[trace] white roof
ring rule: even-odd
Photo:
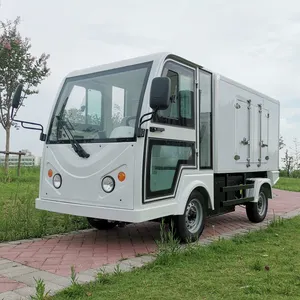
[[[132,58],[113,62],[92,67],[73,71],[68,74],[65,78],[71,77],[89,74],[104,71],[136,64],[143,63],[149,61],[153,61],[160,62],[164,60],[167,56],[171,55],[181,60],[202,68],[203,67],[195,62],[189,61],[182,57],[170,52],[159,52],[141,56]],[[258,94],[263,97],[267,98],[278,103],[279,101],[255,90],[243,84],[237,82],[207,68],[203,68],[210,72],[215,74],[219,79],[223,78],[222,79],[235,84],[243,88],[248,89],[250,92]]]
[[[171,53],[167,52],[158,52],[160,53],[155,53],[147,55],[136,57],[129,59],[118,61],[113,62],[105,64],[99,65],[93,67],[77,70],[71,72],[66,76],[69,77],[78,76],[87,74],[94,73],[106,70],[122,67],[129,65],[131,65],[155,60],[159,60],[163,59]]]

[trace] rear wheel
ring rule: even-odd
[[[99,230],[106,230],[114,228],[117,224],[116,222],[106,220],[102,219],[91,218],[87,218],[89,224],[93,227]]]
[[[246,204],[246,213],[248,218],[251,222],[256,223],[262,222],[265,218],[267,214],[268,208],[268,195],[267,190],[263,187],[262,186],[259,193],[258,202],[254,203],[250,202]]]
[[[206,209],[205,200],[201,193],[194,191],[190,196],[187,202],[184,213],[183,215],[176,216],[174,219],[174,228],[176,237],[178,237],[180,241],[185,242],[193,242],[198,240],[204,229],[206,213]]]

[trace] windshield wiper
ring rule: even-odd
[[[58,125],[61,125],[62,128],[65,132],[74,150],[78,155],[79,156],[83,158],[89,158],[90,156],[90,154],[86,152],[74,137],[69,127],[68,126],[66,121],[62,120],[63,119],[59,116],[57,116],[58,121]],[[70,120],[67,120],[70,126],[73,127],[69,121]],[[72,127],[71,129],[73,129]],[[70,133],[70,137],[69,135]]]

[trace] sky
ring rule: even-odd
[[[59,86],[64,76],[71,71],[155,52],[166,51],[175,53],[279,100],[281,104],[280,132],[283,136],[286,144],[291,148],[296,137],[300,142],[300,105],[299,101],[300,89],[300,2],[296,0],[253,0],[249,1],[233,0],[180,0],[153,0],[149,1],[121,0],[59,0],[46,1],[30,0],[0,0],[0,20],[21,18],[19,29],[22,35],[31,38],[33,55],[39,56],[43,52],[50,54],[49,65],[52,74],[39,86],[39,94],[29,97],[26,102],[26,106],[19,111],[18,118],[40,123],[46,127]],[[39,132],[22,129],[18,130],[12,129],[11,140],[11,151],[18,151],[22,149],[28,149],[36,155],[41,156],[43,144],[39,140]],[[0,149],[4,150],[5,132],[0,128]]]

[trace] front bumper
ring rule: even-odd
[[[67,202],[60,202],[51,200],[36,198],[36,208],[42,210],[65,214],[87,217],[133,223],[143,222],[163,217],[170,215],[176,214],[177,208],[177,204],[173,202],[174,203],[167,203],[159,202],[151,206],[149,204],[145,204],[143,208],[141,209],[128,210],[124,209],[111,208],[95,206],[89,206],[80,204],[76,204]]]

